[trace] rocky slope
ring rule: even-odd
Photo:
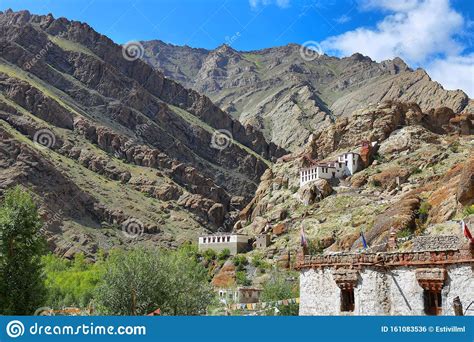
[[[305,229],[306,235],[313,245],[313,252],[330,252],[362,249],[359,231],[364,230],[366,239],[372,251],[384,251],[391,231],[402,239],[398,247],[402,249],[410,248],[413,237],[426,234],[458,235],[464,241],[457,220],[464,218],[474,225],[474,114],[456,114],[450,108],[440,108],[424,113],[417,104],[388,101],[354,112],[351,116],[339,118],[331,127],[317,131],[303,149],[283,157],[264,173],[254,198],[240,214],[240,221],[235,224],[235,230],[253,236],[266,232],[272,236],[272,243],[268,248],[251,253],[259,253],[285,267],[291,264],[299,247],[301,226]],[[350,177],[339,181],[318,180],[299,187],[299,168],[310,159],[323,161],[336,159],[338,155],[349,151],[358,152],[369,161],[367,167]],[[366,140],[376,143],[373,148],[366,148],[360,143]]]
[[[358,54],[345,58],[312,55],[298,45],[292,44],[286,46],[248,52],[238,51],[227,45],[223,45],[214,50],[196,49],[185,46],[175,46],[158,40],[143,42],[145,49],[144,59],[167,76],[180,82],[187,86],[207,95],[219,106],[245,124],[249,123],[263,131],[267,139],[283,147],[293,151],[304,145],[311,133],[318,128],[330,125],[337,117],[349,115],[356,110],[387,100],[397,100],[418,103],[423,111],[445,106],[451,108],[457,113],[474,108],[474,103],[462,90],[452,91],[444,90],[440,84],[431,80],[427,73],[422,69],[412,70],[399,58],[376,63],[368,57]]]
[[[114,245],[140,242],[173,246],[182,241],[195,239],[203,230],[229,229],[240,208],[253,196],[260,177],[274,159],[284,154],[284,150],[266,142],[262,134],[249,125],[244,126],[214,105],[208,98],[169,79],[142,61],[124,54],[124,50],[86,24],[52,16],[35,16],[26,11],[17,12],[7,11],[0,15],[0,192],[18,183],[32,190],[41,206],[51,249],[68,256],[80,251],[92,256],[99,248],[107,249]]]

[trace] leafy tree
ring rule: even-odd
[[[215,294],[207,280],[207,271],[196,259],[194,254],[185,249],[174,251],[155,250],[143,248],[138,248],[127,252],[121,251],[114,252],[104,264],[105,272],[102,283],[97,290],[97,302],[99,311],[107,314],[122,315],[144,315],[160,307],[162,313],[166,315],[195,315],[204,314],[208,305],[214,300]]]
[[[18,186],[6,192],[4,201],[0,209],[0,310],[2,314],[11,315],[32,315],[36,309],[42,305],[45,297],[44,280],[42,274],[41,256],[45,251],[45,241],[40,232],[42,224],[35,205],[29,193],[25,192]]]
[[[278,273],[274,272],[269,280],[264,285],[260,300],[264,302],[268,302],[281,300],[299,297],[299,288],[297,280],[297,273]],[[278,315],[289,316],[298,315],[299,305],[295,303],[287,305],[280,305],[277,307],[279,311]],[[274,309],[266,311],[268,315],[274,314]]]
[[[207,271],[200,263],[196,262],[180,250],[176,251],[168,251],[162,252],[161,266],[164,271],[165,278],[162,283],[157,285],[164,291],[164,302],[161,307],[163,313],[173,315],[201,315],[206,313],[206,308],[216,300],[216,295],[208,281]]]
[[[66,306],[87,307],[93,299],[95,288],[102,278],[104,272],[103,267],[103,259],[100,255],[98,261],[94,263],[90,263],[86,261],[83,254],[77,254],[74,260],[72,261],[50,254],[42,258],[46,276],[46,286],[48,295],[47,306],[56,308]]]

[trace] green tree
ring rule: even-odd
[[[299,290],[297,273],[278,273],[274,272],[269,280],[264,285],[260,300],[264,302],[269,302],[300,297],[299,296]],[[295,303],[287,305],[278,305],[278,315],[289,316],[298,315],[299,305]],[[266,313],[269,315],[275,314],[274,310],[272,309]]]
[[[2,314],[11,315],[31,315],[44,303],[45,293],[44,280],[42,274],[41,255],[45,253],[45,241],[40,232],[42,224],[35,205],[29,193],[18,186],[6,192],[4,201],[0,209],[0,309]]]
[[[83,254],[77,254],[73,261],[58,257],[52,254],[50,254],[42,258],[46,276],[45,282],[48,295],[47,306],[57,308],[65,306],[86,307],[90,304],[93,299],[94,292],[97,285],[103,277],[103,258],[101,257],[94,263],[87,262]]]
[[[99,310],[105,314],[124,315],[144,315],[160,307],[162,314],[167,315],[195,315],[204,314],[208,305],[212,303],[215,294],[207,280],[207,271],[196,259],[194,254],[185,249],[174,251],[155,250],[143,248],[137,248],[127,252],[114,252],[104,264],[105,272],[102,283],[98,288],[96,298]]]
[[[163,313],[173,315],[204,315],[208,306],[215,303],[216,299],[216,295],[208,281],[207,270],[203,267],[201,263],[196,262],[181,250],[176,251],[168,251],[162,252],[162,261],[161,263],[165,278],[159,286],[164,292],[164,302],[161,307]]]

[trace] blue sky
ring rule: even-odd
[[[15,10],[26,9],[33,13],[41,14],[52,13],[56,18],[61,16],[89,23],[97,31],[108,36],[118,43],[124,43],[131,40],[143,40],[158,39],[175,44],[212,49],[226,42],[237,50],[252,50],[294,43],[317,42],[323,51],[329,55],[346,56],[358,51],[378,61],[400,55],[411,67],[424,67],[433,78],[449,89],[461,88],[474,98],[474,1],[470,0],[200,0],[9,0],[0,0],[0,9],[11,8]]]

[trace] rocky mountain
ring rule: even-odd
[[[160,70],[167,76],[210,97],[216,104],[244,124],[250,124],[261,130],[269,140],[282,147],[294,151],[305,144],[311,133],[321,127],[328,126],[341,116],[349,116],[356,110],[388,100],[398,100],[404,102],[417,102],[424,112],[443,106],[452,108],[454,112],[472,111],[474,103],[462,90],[451,91],[445,90],[439,83],[432,81],[427,73],[422,69],[412,70],[399,58],[378,63],[358,53],[346,58],[339,58],[316,54],[296,44],[250,52],[237,51],[227,45],[223,45],[213,50],[197,49],[184,46],[175,46],[158,40],[142,42],[145,47],[144,59],[156,69]]]
[[[230,228],[238,212],[253,196],[261,176],[271,163],[286,152],[273,144],[266,142],[262,134],[250,125],[243,125],[212,103],[210,99],[171,80],[104,36],[96,32],[88,24],[55,17],[33,15],[26,11],[16,12],[9,10],[0,15],[0,194],[13,185],[20,184],[32,190],[41,207],[41,212],[47,224],[45,232],[52,250],[68,257],[81,250],[91,256],[100,248],[137,243],[150,243],[166,246],[175,246],[182,241],[193,240],[204,231]]]
[[[263,251],[265,257],[287,267],[299,248],[301,226],[305,231],[307,238],[313,245],[313,253],[362,250],[360,234],[362,230],[372,251],[385,251],[390,233],[394,233],[399,239],[398,248],[402,250],[410,249],[414,237],[422,235],[458,235],[461,241],[465,241],[457,221],[463,218],[472,225],[474,221],[474,114],[458,114],[446,107],[424,113],[417,104],[388,101],[354,112],[351,116],[338,118],[333,126],[314,133],[305,147],[281,158],[269,169],[265,171],[255,197],[241,213],[235,227],[237,231],[252,235],[266,233],[271,235],[272,244]],[[336,160],[338,155],[353,151],[359,153],[367,163],[362,170],[347,178],[329,180],[321,179],[299,186],[299,170],[308,160],[325,161]],[[362,141],[372,142],[368,148]]]

